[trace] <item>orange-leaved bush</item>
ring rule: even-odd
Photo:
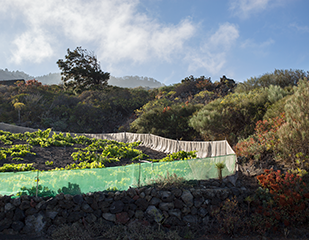
[[[259,120],[256,124],[255,133],[246,139],[237,143],[234,149],[237,155],[237,156],[241,156],[250,159],[255,157],[255,160],[259,160],[263,157],[268,154],[273,155],[278,152],[278,147],[279,141],[278,131],[281,126],[286,122],[285,117],[285,113],[283,113],[279,116],[266,120]]]
[[[266,221],[268,227],[277,227],[281,223],[286,226],[298,224],[306,222],[309,216],[308,208],[309,192],[306,184],[300,175],[289,173],[282,174],[280,170],[275,171],[271,169],[269,170],[265,170],[265,173],[257,176],[258,181],[261,186],[257,191],[255,195],[255,199],[258,204],[257,213],[260,214],[269,221]]]

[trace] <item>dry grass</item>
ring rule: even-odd
[[[71,239],[78,240],[99,239],[118,240],[181,240],[182,238],[178,235],[177,231],[166,231],[162,229],[161,230],[153,226],[145,226],[144,224],[137,222],[129,224],[128,226],[121,225],[109,226],[105,224],[100,223],[96,223],[86,228],[82,225],[78,223],[75,223],[70,226],[68,225],[64,225],[57,229],[52,233],[52,239],[56,239],[67,240]]]
[[[174,174],[170,174],[167,170],[167,174],[164,176],[160,175],[159,174],[157,179],[152,180],[152,184],[150,185],[156,185],[154,186],[158,189],[167,189],[173,187],[178,188],[182,188],[188,186],[190,186],[189,185],[186,180],[182,177],[178,177],[174,172]]]

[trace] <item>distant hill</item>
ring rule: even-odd
[[[117,86],[127,88],[144,87],[154,88],[158,88],[164,85],[158,81],[152,78],[145,77],[133,76],[115,77],[111,76],[108,82],[109,85]]]
[[[111,76],[108,82],[109,86],[110,85],[127,88],[143,87],[146,88],[157,88],[165,85],[152,78],[145,77],[133,76],[115,77]],[[59,73],[50,73],[46,75],[34,77],[27,74],[21,71],[10,71],[6,69],[4,70],[0,69],[0,80],[8,80],[21,79],[28,80],[35,79],[44,84],[48,85],[57,84],[57,85],[61,83],[61,74]]]
[[[34,77],[27,74],[21,71],[10,71],[7,69],[4,70],[0,69],[0,80],[11,80],[20,79],[29,80],[34,78]]]
[[[42,84],[50,85],[55,84],[57,85],[61,83],[61,74],[59,73],[48,73],[50,74],[36,77],[34,78],[40,82],[42,82]]]

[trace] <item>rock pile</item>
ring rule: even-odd
[[[38,197],[22,196],[18,198],[13,198],[6,196],[0,198],[0,232],[7,234],[28,234],[32,233],[43,234],[50,234],[59,226],[63,224],[81,224],[85,225],[95,223],[99,223],[111,225],[118,224],[128,224],[133,221],[140,221],[149,224],[162,224],[166,226],[189,226],[197,224],[207,224],[210,219],[210,213],[214,207],[218,206],[225,200],[230,197],[236,196],[240,201],[250,194],[250,190],[245,188],[241,180],[235,175],[225,178],[222,182],[215,180],[200,181],[196,187],[159,189],[155,187],[130,188],[126,191],[108,192],[98,192],[72,196],[70,195],[59,194],[54,197]]]

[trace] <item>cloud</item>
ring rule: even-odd
[[[224,24],[220,25],[218,30],[210,36],[200,48],[199,51],[192,51],[188,54],[186,58],[189,62],[189,71],[193,71],[201,68],[205,69],[212,74],[216,74],[220,72],[225,65],[226,61],[226,57],[231,48],[235,43],[239,36],[239,31],[236,25],[229,23]]]
[[[290,27],[294,28],[298,31],[302,32],[307,33],[309,32],[309,27],[307,26],[301,26],[295,23],[293,23],[289,25]]]
[[[37,0],[12,0],[4,2],[4,8],[9,12],[19,13],[13,15],[22,18],[27,27],[13,40],[16,48],[12,50],[12,58],[14,62],[19,63],[26,61],[38,62],[43,60],[52,56],[56,50],[51,49],[59,49],[64,40],[71,42],[77,46],[94,44],[97,47],[96,52],[100,61],[112,64],[128,60],[136,63],[140,63],[154,59],[170,61],[173,56],[183,50],[184,44],[187,40],[193,37],[196,28],[190,20],[184,19],[176,25],[167,25],[149,17],[143,13],[136,11],[140,1],[134,0],[108,0],[104,1],[92,0],[87,1],[77,0],[68,1],[56,0],[45,1]],[[32,56],[28,56],[31,51]]]
[[[261,43],[257,43],[253,40],[252,39],[248,39],[246,40],[240,45],[242,49],[243,48],[250,48],[259,49],[267,47],[275,43],[276,42],[272,39],[268,39],[267,41]]]
[[[230,5],[229,10],[231,11],[233,15],[244,19],[248,18],[252,15],[273,7],[284,4],[284,1],[280,0],[272,0],[274,1],[266,0],[230,0]]]
[[[248,39],[241,43],[240,47],[244,49],[251,50],[255,55],[262,56],[267,56],[268,54],[267,48],[275,43],[275,41],[271,38],[261,43],[257,43],[253,40],[252,39]]]
[[[41,30],[32,30],[34,31],[27,32],[22,34],[22,35],[17,37],[13,42],[14,45],[16,45],[16,49],[12,52],[11,62],[13,62],[17,64],[19,64],[24,60],[36,63],[41,63],[44,59],[49,57],[53,55],[53,51],[51,46],[49,43],[48,39],[45,34],[41,33]]]

